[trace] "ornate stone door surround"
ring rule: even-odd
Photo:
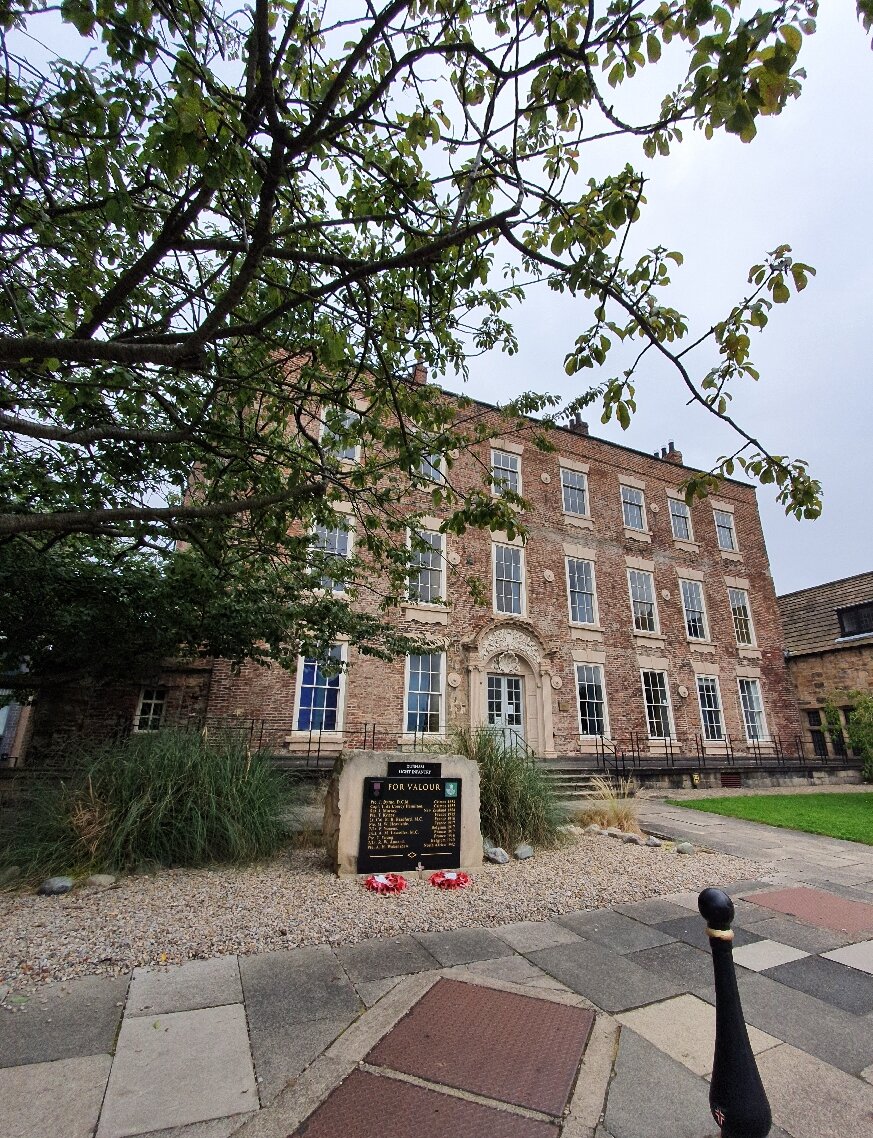
[[[486,625],[475,641],[466,645],[469,690],[470,728],[474,730],[487,724],[487,703],[486,676],[489,671],[523,675],[526,679],[527,743],[541,757],[555,757],[552,697],[552,653],[548,651],[531,627],[521,621],[500,621]]]

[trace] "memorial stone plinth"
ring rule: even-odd
[[[413,759],[401,753],[355,751],[342,754],[334,769],[325,803],[324,830],[325,845],[334,871],[341,875],[363,872],[411,872],[417,869],[480,868],[483,856],[479,811],[479,771],[477,762],[456,755],[418,755]]]

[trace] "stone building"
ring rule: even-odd
[[[429,491],[410,491],[410,512],[425,514],[419,528],[426,544],[397,619],[435,644],[432,651],[387,663],[362,656],[341,642],[331,652],[348,666],[342,675],[327,674],[315,660],[300,660],[295,673],[248,664],[236,671],[224,659],[174,665],[137,693],[120,687],[111,697],[45,706],[35,730],[45,744],[77,722],[83,730],[101,717],[106,730],[126,723],[137,730],[202,718],[246,723],[278,752],[357,745],[393,749],[439,741],[454,727],[490,725],[525,743],[542,757],[584,755],[616,748],[644,755],[794,752],[800,728],[785,662],[780,619],[753,487],[726,479],[716,496],[688,508],[679,487],[690,473],[673,444],[653,455],[592,437],[582,421],[550,430],[551,454],[533,444],[539,422],[508,431],[499,411],[479,403],[477,412],[494,425],[491,439],[457,456],[448,475],[457,490],[480,488],[489,468],[495,491],[505,484],[526,498],[527,540],[469,529],[462,537],[440,534]],[[354,533],[320,534],[323,545],[341,556],[354,542]],[[428,475],[438,481],[447,474],[435,463]]]
[[[851,709],[851,692],[873,692],[873,571],[853,576],[780,596],[778,600],[784,630],[788,671],[796,691],[808,748],[821,757],[845,757],[846,751],[845,724]],[[832,733],[827,730],[823,710],[826,701],[832,701],[839,710],[841,729]]]

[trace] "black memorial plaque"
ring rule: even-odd
[[[359,851],[357,866],[359,873],[414,871],[420,863],[426,869],[458,868],[460,863],[461,801],[461,779],[398,778],[387,777],[365,777]]]
[[[442,773],[441,763],[430,763],[411,760],[400,762],[388,762],[388,777],[393,778],[418,778],[439,779]]]

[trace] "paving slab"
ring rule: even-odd
[[[576,934],[561,925],[551,921],[544,922],[518,922],[496,927],[491,931],[518,952],[532,951],[537,949],[553,947],[560,944],[571,943],[579,939]]]
[[[736,964],[752,971],[761,972],[790,962],[808,957],[809,953],[782,943],[765,938],[765,939],[733,949],[733,958]]]
[[[853,968],[819,956],[809,956],[803,959],[766,969],[766,975],[773,979],[859,1017],[873,1011],[873,977]]]
[[[463,928],[450,930],[414,934],[416,939],[443,967],[469,963],[475,961],[505,957],[514,955],[514,950],[503,940],[488,930],[481,928]]]
[[[129,1016],[159,1014],[239,1003],[243,1000],[237,957],[231,956],[191,962],[167,968],[135,968],[132,978],[125,1013]]]
[[[872,975],[873,975],[873,940],[860,942],[823,953],[823,957]]]
[[[654,973],[671,981],[683,991],[690,991],[698,994],[702,991],[713,991],[714,982],[712,961],[710,952],[699,949],[682,941],[673,942],[637,953],[627,955],[625,959],[638,965],[646,971]]]
[[[0,1068],[14,1065],[50,1062],[57,1060],[113,1052],[130,977],[95,976],[46,986],[12,1011],[0,1010]]]
[[[357,984],[355,988],[365,1008],[370,1008],[399,983],[399,978],[391,978],[373,981],[364,981]]]
[[[613,1138],[639,1138],[643,1135],[660,1138],[713,1138],[717,1131],[708,1103],[709,1087],[703,1080],[630,1029],[622,1028],[614,1076],[610,1085],[604,1119],[605,1131]]]
[[[715,1040],[715,1008],[710,1004],[692,995],[688,994],[621,1014],[616,1017],[619,1023],[630,1028],[697,1075],[706,1075],[712,1071]],[[748,1033],[753,1053],[758,1054],[781,1043],[779,1039],[750,1026]]]
[[[851,1074],[857,1074],[873,1062],[873,1032],[868,1021],[776,981],[765,974],[738,970],[738,986],[746,1022]],[[712,1002],[710,995],[703,995],[708,1001]]]
[[[343,1133],[358,1138],[405,1138],[478,1138],[481,1134],[493,1138],[558,1138],[558,1127],[553,1123],[498,1109],[396,1079],[355,1069],[293,1134],[309,1138],[335,1138]]]
[[[241,958],[239,964],[246,1007],[250,1018],[257,1020],[263,1011],[270,1009],[284,1021],[289,1024],[310,1022],[318,1019],[353,1018],[361,1011],[361,1005],[353,986],[333,952],[327,945],[286,951],[277,951]]]
[[[236,1115],[177,1127],[165,1128],[136,1136],[136,1138],[228,1138],[239,1130],[241,1123],[241,1119],[254,1117],[251,1115]]]
[[[0,1133],[6,1138],[51,1138],[62,1135],[66,1138],[91,1138],[96,1128],[112,1061],[110,1055],[94,1055],[45,1063],[28,1064],[0,1069]]]
[[[775,1121],[795,1138],[844,1138],[848,1135],[869,1134],[873,1128],[873,1088],[816,1058],[788,1045],[782,1045],[766,1052],[758,1058],[759,1071],[766,1088]]]
[[[561,924],[584,939],[601,944],[619,954],[634,952],[664,944],[675,938],[660,931],[662,926],[653,927],[635,920],[625,915],[608,910],[601,910],[564,915],[556,918],[556,923]]]
[[[653,927],[666,936],[683,941],[705,951],[709,952],[709,938],[706,932],[706,922],[699,914],[693,915],[666,921]],[[762,938],[755,933],[742,928],[734,928],[733,948],[752,943]]]
[[[804,887],[757,893],[753,903],[798,917],[812,925],[851,933],[873,931],[873,904],[848,900],[827,891]]]
[[[687,988],[662,976],[649,972],[623,955],[619,955],[594,942],[580,941],[579,943],[559,946],[526,954],[530,961],[575,992],[585,997],[598,1007],[609,1012],[621,1011],[681,994]]]
[[[538,998],[441,978],[366,1057],[368,1063],[559,1118],[568,1101],[595,1017],[593,1011]]]
[[[515,956],[485,961],[476,961],[463,968],[463,972],[474,979],[477,975],[487,977],[497,981],[525,986],[543,986],[564,988],[556,980],[522,956]]]
[[[221,1007],[146,1017],[129,1017],[123,1021],[99,1125],[98,1138],[117,1138],[257,1110],[258,1099],[242,1004]]]
[[[756,934],[805,951],[811,954],[823,953],[831,949],[841,947],[851,942],[851,938],[845,934],[807,924],[792,917],[786,915],[772,917],[755,925]]]
[[[685,916],[687,915],[687,906],[681,906],[672,901],[659,898],[655,898],[644,901],[630,903],[616,907],[615,911],[648,925],[654,925]]]
[[[431,970],[439,967],[439,962],[413,937],[408,934],[385,939],[373,939],[337,948],[336,954],[353,982],[373,980]]]

